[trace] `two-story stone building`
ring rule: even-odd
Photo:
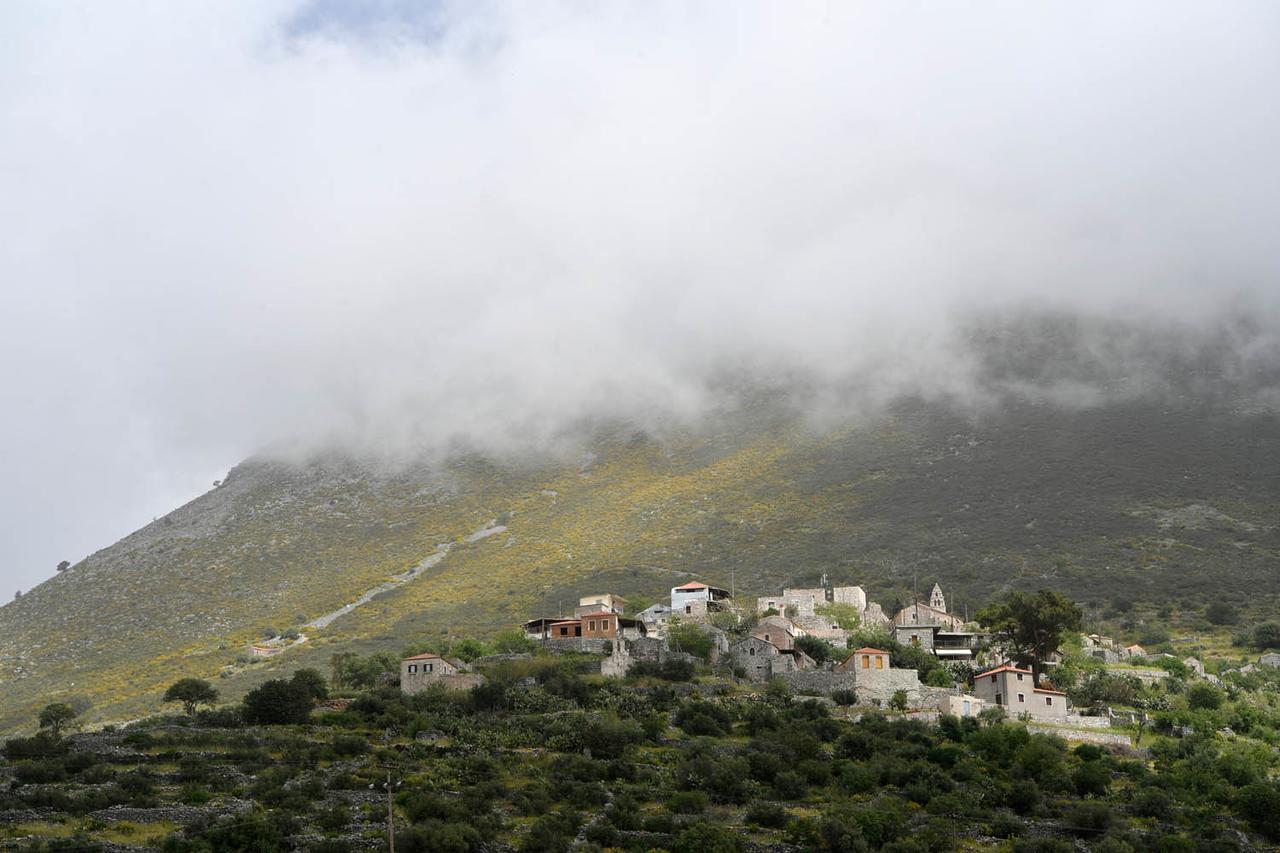
[[[1025,713],[1033,719],[1048,722],[1065,722],[1068,714],[1068,706],[1066,694],[1060,691],[1035,686],[1033,671],[1009,665],[1004,665],[975,676],[973,694],[990,704],[1002,707],[1010,717],[1017,717]]]

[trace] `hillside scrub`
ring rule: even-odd
[[[113,732],[10,740],[4,745],[14,783],[0,795],[0,809],[47,809],[71,819],[115,804],[154,810],[181,803],[189,816],[162,841],[165,851],[355,849],[385,831],[385,799],[352,797],[380,786],[392,774],[398,849],[478,851],[504,845],[517,850],[567,850],[580,834],[591,844],[628,849],[746,849],[754,844],[821,850],[909,850],[996,849],[1009,838],[1018,849],[1069,849],[1078,840],[1099,850],[1234,848],[1280,841],[1277,753],[1263,745],[1280,734],[1280,708],[1232,681],[1217,707],[1192,706],[1190,688],[1175,679],[1141,688],[1140,700],[1165,702],[1192,725],[1187,735],[1150,734],[1150,758],[1126,749],[1069,744],[1055,736],[1031,733],[1021,723],[945,717],[936,724],[870,712],[855,721],[824,704],[769,688],[757,693],[700,672],[701,685],[645,679],[623,682],[580,674],[581,660],[568,656],[505,660],[486,668],[487,685],[463,692],[434,688],[409,697],[392,686],[355,691],[344,711],[301,712],[313,675],[270,681],[245,708],[245,724],[228,725],[220,710],[146,720]],[[80,843],[87,849],[106,839],[106,829],[88,821]],[[1251,733],[1248,740],[1217,734],[1226,722]],[[229,804],[248,801],[254,808],[231,814]]]

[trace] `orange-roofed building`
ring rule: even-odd
[[[974,695],[990,704],[1002,707],[1010,717],[1018,717],[1025,713],[1033,719],[1050,722],[1065,722],[1068,712],[1067,694],[1049,688],[1036,686],[1032,671],[1011,665],[1003,665],[974,676]]]

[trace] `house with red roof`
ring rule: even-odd
[[[693,620],[705,619],[709,613],[723,608],[731,598],[729,591],[696,581],[680,585],[671,589],[671,601],[672,615]]]
[[[1066,693],[1035,685],[1033,671],[1006,664],[987,671],[975,676],[973,695],[986,702],[1003,708],[1010,717],[1019,717],[1025,713],[1035,720],[1047,722],[1065,722],[1069,713]]]

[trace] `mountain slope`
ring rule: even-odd
[[[253,459],[237,468],[226,483],[0,609],[0,728],[28,726],[34,709],[56,697],[92,703],[91,718],[117,718],[154,709],[163,686],[183,675],[213,676],[227,666],[235,672],[219,684],[231,696],[275,666],[323,665],[335,650],[380,647],[394,650],[436,633],[477,634],[547,611],[587,590],[612,589],[641,602],[694,575],[753,595],[829,573],[835,581],[861,583],[883,602],[907,597],[913,580],[942,583],[955,607],[975,609],[991,593],[1009,586],[1053,585],[1092,603],[1125,596],[1197,606],[1216,594],[1251,602],[1280,593],[1280,424],[1274,416],[1220,405],[1128,401],[1075,410],[1017,400],[974,416],[913,400],[874,420],[817,431],[766,406],[724,417],[717,432],[678,434],[660,441],[621,427],[597,433],[585,462],[549,458],[516,466],[476,457],[389,470],[334,455],[303,466]],[[268,631],[303,626],[438,553],[445,543],[450,552],[417,576],[334,620],[264,667],[236,667],[246,645]],[[496,535],[473,535],[494,523],[506,528]]]

